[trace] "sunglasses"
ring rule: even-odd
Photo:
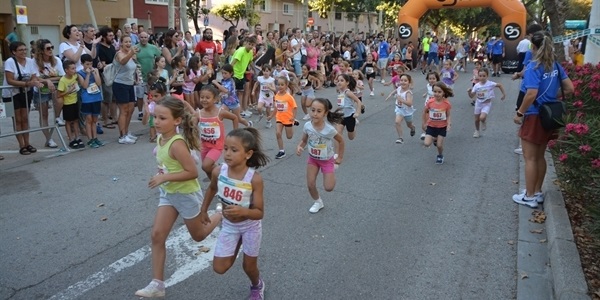
[[[54,46],[48,46],[50,47],[45,47],[45,50],[54,50]]]

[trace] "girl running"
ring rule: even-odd
[[[183,88],[183,92],[185,101],[189,103],[192,107],[196,108],[196,101],[194,96],[194,92],[195,88],[197,82],[200,77],[200,59],[198,56],[194,56],[189,59],[188,64],[186,71],[186,75],[184,84]]]
[[[341,122],[343,118],[342,114],[338,112],[331,112],[332,106],[328,99],[321,98],[316,98],[312,103],[309,110],[311,115],[311,121],[304,124],[302,139],[297,147],[296,155],[300,156],[306,145],[308,145],[309,155],[307,163],[307,184],[310,195],[315,202],[309,209],[309,213],[316,213],[324,207],[323,202],[319,195],[316,185],[316,180],[320,169],[323,174],[323,187],[328,192],[332,192],[336,184],[335,171],[335,165],[341,164],[344,153],[344,141],[342,136],[332,124],[336,124]],[[334,154],[333,140],[338,141],[338,155]]]
[[[225,136],[225,130],[223,120],[228,119],[232,121],[234,128],[238,126],[238,120],[237,116],[230,112],[222,109],[216,105],[219,96],[219,92],[213,85],[205,85],[200,92],[200,103],[203,108],[196,111],[196,116],[200,130],[201,150],[200,156],[202,163],[202,169],[206,174],[209,180],[216,163],[220,157],[223,151]]]
[[[266,113],[270,120],[271,113],[271,109],[273,106],[273,96],[276,91],[275,84],[275,78],[271,77],[271,73],[272,69],[269,65],[262,65],[262,76],[258,76],[257,79],[258,84],[255,84],[251,95],[254,98],[257,90],[260,88],[260,92],[258,100],[257,110],[259,114],[259,118],[256,122],[260,122],[264,116],[263,112],[263,108],[266,108]]]
[[[410,130],[410,135],[414,137],[416,129],[412,122],[413,116],[415,110],[413,106],[413,94],[410,88],[412,84],[412,80],[411,76],[407,74],[400,75],[400,87],[397,88],[397,93],[395,107],[395,126],[398,134],[398,138],[396,141],[397,144],[403,144],[404,142],[403,137],[402,122],[405,121],[407,126]]]
[[[348,139],[353,140],[356,135],[355,127],[357,124],[357,119],[360,115],[360,111],[356,110],[362,106],[362,103],[352,91],[356,89],[356,82],[353,77],[346,74],[342,74],[338,76],[337,83],[337,88],[340,93],[337,98],[337,105],[339,110],[340,108],[343,114],[343,119],[341,123],[336,125],[337,132],[343,135],[344,127],[348,132]]]
[[[233,266],[241,246],[243,244],[243,269],[251,282],[250,291],[250,299],[264,299],[265,284],[261,278],[257,264],[262,234],[262,219],[264,214],[263,181],[262,176],[254,169],[265,166],[269,160],[262,150],[261,139],[258,131],[253,128],[246,128],[232,130],[226,137],[224,147],[224,157],[225,163],[219,168],[214,168],[211,177],[211,182],[206,192],[200,216],[205,225],[217,223],[208,217],[207,210],[215,194],[224,206],[223,213],[224,218],[215,248],[213,263],[213,270],[219,274],[224,274]]]
[[[366,74],[366,78],[369,86],[370,92],[370,96],[375,96],[374,92],[373,81],[377,72],[379,71],[376,64],[373,60],[373,55],[369,53],[368,55],[367,53],[367,59],[366,61],[361,68],[364,72]]]
[[[458,78],[459,77],[458,72],[455,71],[452,67],[451,61],[449,60],[444,60],[442,69],[441,69],[440,73],[442,80],[450,89],[454,89],[454,84]]]
[[[235,83],[232,77],[233,73],[233,67],[228,64],[223,66],[221,71],[222,75],[222,80],[220,84],[216,79],[212,81],[213,85],[218,88],[222,95],[221,100],[225,107],[238,117],[238,122],[248,127],[252,127],[252,121],[248,121],[241,117],[240,113],[241,111],[240,104],[235,87]],[[234,130],[238,127],[234,122]]]
[[[160,192],[159,203],[152,230],[151,237],[153,280],[143,289],[136,291],[135,295],[142,297],[165,297],[164,274],[164,268],[166,256],[166,240],[178,216],[181,215],[192,238],[196,241],[201,241],[207,237],[221,221],[222,217],[220,213],[213,214],[209,219],[205,209],[201,215],[201,190],[197,178],[199,174],[189,149],[198,149],[198,127],[194,124],[192,115],[186,111],[184,103],[172,97],[167,97],[157,103],[154,109],[155,115],[155,126],[160,135],[157,140],[156,157],[159,172],[149,180],[148,188],[159,188]],[[178,125],[184,135],[177,133]]]
[[[475,63],[475,67],[473,71],[472,82],[472,87],[479,82],[479,71],[480,71],[482,67],[482,63],[480,61],[476,61]],[[474,106],[476,101],[474,97],[471,97],[471,105]]]
[[[440,77],[437,72],[432,71],[428,73],[426,77],[427,79],[426,92],[422,95],[425,99],[425,104],[423,105],[426,105],[429,99],[430,99],[434,96],[433,91],[433,87],[435,83],[440,81]],[[424,140],[426,135],[425,130],[424,130],[420,137],[421,140]],[[423,125],[427,123],[427,119],[422,119],[422,123]]]
[[[287,140],[293,138],[293,126],[299,124],[295,119],[297,108],[296,102],[294,98],[289,92],[287,79],[283,77],[279,77],[277,80],[277,92],[274,97],[275,103],[276,133],[276,137],[279,150],[275,157],[276,159],[280,159],[286,157],[285,149],[283,144],[282,133],[284,126],[285,128]]]
[[[308,65],[302,65],[302,74],[299,80],[300,84],[300,88],[302,93],[301,96],[301,108],[305,115],[303,118],[305,121],[310,119],[310,115],[308,114],[307,109],[315,98],[315,95],[313,85],[318,85],[319,80],[314,72],[309,72]]]
[[[479,70],[479,82],[467,91],[471,98],[475,97],[476,100],[474,112],[475,118],[475,131],[473,135],[474,138],[480,138],[480,129],[485,132],[486,128],[486,120],[491,108],[492,99],[495,98],[494,88],[499,88],[502,93],[501,100],[504,100],[506,95],[502,84],[487,80],[490,72],[485,68]]]
[[[436,145],[438,150],[438,154],[436,158],[436,164],[443,164],[444,160],[443,151],[443,144],[448,130],[449,132],[451,125],[451,105],[447,98],[449,97],[453,97],[453,92],[442,82],[436,82],[433,86],[434,97],[429,99],[426,104],[423,113],[422,119],[428,121],[423,123],[422,128],[426,133],[426,136],[424,140],[424,146],[428,147],[432,144],[434,139],[436,139]]]
[[[359,100],[363,103],[363,99],[362,99],[364,88],[364,76],[361,71],[357,69],[352,72],[352,76],[356,82],[356,88],[354,91],[354,93]],[[365,105],[361,103],[361,114],[365,114]]]
[[[149,89],[148,96],[144,103],[144,112],[142,122],[143,125],[148,125],[150,128],[150,142],[156,142],[156,131],[154,119],[154,109],[157,103],[165,97],[167,93],[167,89],[165,84],[162,81],[158,80],[151,85]]]

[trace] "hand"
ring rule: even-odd
[[[297,156],[301,156],[302,151],[303,153],[304,147],[301,147],[300,145],[297,146],[297,150],[296,152]]]
[[[501,98],[501,100],[505,100],[506,96],[504,93]]]
[[[163,174],[158,174],[154,176],[150,179],[150,180],[148,184],[149,189],[150,188],[154,188],[160,185],[160,184],[164,183]]]
[[[212,222],[211,221],[209,217],[207,212],[202,212],[201,210],[200,215],[200,220],[204,225],[208,225]]]
[[[219,82],[215,79],[211,82],[214,84],[218,84]]]
[[[92,44],[97,44],[101,41],[102,37],[101,36],[97,38],[92,41]]]
[[[446,131],[450,131],[451,127],[451,126],[450,122],[447,126]]]
[[[139,53],[140,50],[139,47],[135,46],[133,47],[133,51],[135,54]]]
[[[88,75],[89,74],[92,72],[92,68],[86,68],[85,71]]]
[[[101,62],[98,62],[97,67],[98,69],[102,69],[104,66],[103,62],[99,61]]]
[[[228,205],[223,208],[223,215],[227,217],[228,218],[237,218],[244,217],[244,213],[245,209],[237,205]]]
[[[519,117],[518,115],[515,115],[514,119],[513,119],[515,124],[521,125],[523,120],[523,117]]]
[[[360,116],[360,112],[358,111],[354,114],[354,118],[356,119]]]
[[[339,156],[338,156],[336,160],[335,158],[335,164],[339,165],[341,164],[343,159]]]

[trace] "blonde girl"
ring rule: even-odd
[[[395,126],[397,131],[398,137],[396,141],[397,144],[404,144],[403,136],[402,123],[404,121],[410,130],[410,136],[414,136],[416,129],[412,121],[415,110],[413,106],[413,94],[411,88],[412,83],[412,79],[410,75],[406,74],[402,74],[400,77],[400,87],[397,88],[397,91],[395,107]]]

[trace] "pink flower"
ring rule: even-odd
[[[600,158],[597,158],[591,161],[592,168],[596,168],[596,169],[600,168]]]
[[[576,128],[574,130],[576,134],[580,135],[584,135],[588,133],[589,129],[588,125],[586,124],[578,123],[580,124],[576,124]]]
[[[556,145],[556,140],[550,140],[547,145],[547,147],[551,149],[555,147]]]
[[[584,104],[583,101],[579,100],[574,102],[573,103],[572,105],[576,108],[582,108]]]
[[[585,117],[585,113],[582,111],[577,111],[576,116],[577,119],[583,119]]]
[[[590,145],[586,144],[587,145],[583,145],[579,146],[579,151],[584,155],[590,152],[591,152],[592,148]]]
[[[567,125],[566,123],[565,129],[565,133],[568,134],[573,131],[575,130],[576,124],[572,123],[568,123]]]
[[[559,156],[559,160],[561,163],[566,161],[568,158],[568,154],[564,153],[563,153]]]

